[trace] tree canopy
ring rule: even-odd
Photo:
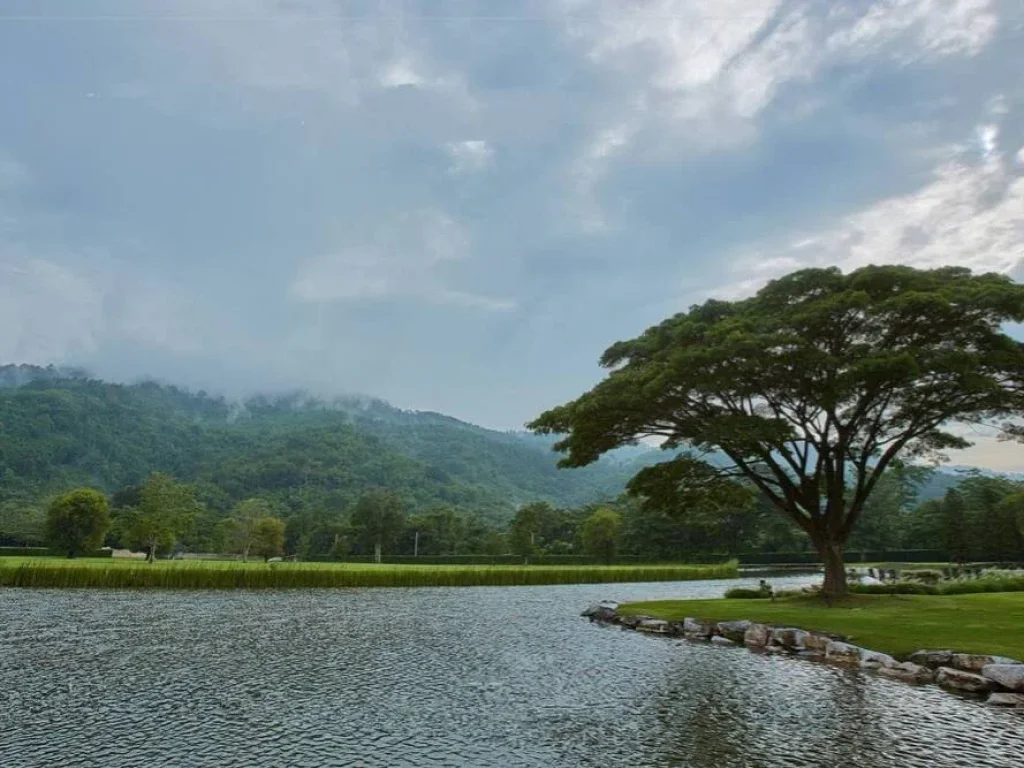
[[[684,449],[674,459],[640,472],[631,487],[633,491],[669,486],[685,497],[710,498],[735,493],[737,479],[750,484],[810,537],[826,566],[825,593],[842,595],[846,588],[842,550],[887,469],[909,459],[940,459],[944,450],[968,446],[968,441],[950,429],[950,424],[1000,424],[1010,438],[1024,432],[1015,420],[1024,412],[1024,346],[1003,331],[1003,323],[1024,321],[1024,288],[1003,274],[974,274],[963,268],[920,270],[904,266],[869,266],[844,274],[838,268],[802,270],[771,282],[751,298],[735,301],[712,300],[672,317],[631,340],[612,344],[600,361],[611,372],[591,390],[575,400],[546,412],[529,425],[534,431],[565,435],[554,447],[567,454],[560,464],[574,468],[590,464],[608,451],[646,437],[660,440],[666,449]]]
[[[100,546],[109,524],[109,504],[107,498],[98,490],[87,488],[81,488],[62,495],[56,498],[49,507],[46,520],[47,539],[53,548],[71,557],[75,557],[96,549]]]

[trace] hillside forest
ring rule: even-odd
[[[62,495],[79,488],[95,489],[108,500],[111,518],[102,538],[106,546],[139,548],[141,498],[158,484],[189,508],[173,527],[149,542],[161,554],[180,552],[240,552],[261,538],[239,534],[260,521],[280,521],[280,535],[263,524],[274,544],[257,552],[315,558],[390,555],[449,556],[472,555],[581,555],[599,559],[690,560],[755,553],[807,553],[811,548],[806,536],[755,495],[729,509],[681,510],[624,492],[627,481],[640,469],[665,458],[658,449],[641,445],[621,450],[584,469],[558,470],[549,439],[525,433],[488,430],[436,413],[403,411],[373,398],[318,399],[302,393],[252,397],[240,402],[151,382],[124,385],[97,380],[75,370],[8,365],[0,368],[0,546],[37,546],[47,544],[47,514]],[[976,471],[953,473],[910,466],[890,471],[875,492],[847,548],[852,552],[934,551],[953,559],[1024,560],[1024,483]]]

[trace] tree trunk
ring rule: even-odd
[[[151,543],[147,555],[147,562],[151,563],[155,563],[155,557],[156,543]]]
[[[242,562],[247,562],[249,554],[250,548],[247,543],[243,549],[242,556]]]
[[[375,563],[381,563],[382,557],[382,544],[379,540],[375,542],[374,551],[374,559]]]
[[[842,545],[825,540],[814,542],[825,569],[823,589],[823,594],[827,600],[845,597],[848,593],[847,577]]]

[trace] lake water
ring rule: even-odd
[[[998,767],[1024,766],[1024,718],[930,688],[914,688],[868,675],[807,662],[656,637],[590,624],[577,614],[591,602],[604,598],[628,600],[686,596],[715,597],[735,581],[542,587],[259,592],[129,592],[0,590],[0,763],[7,768],[38,766],[693,766]]]

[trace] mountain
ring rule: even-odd
[[[311,507],[342,509],[368,487],[385,486],[401,491],[417,509],[442,503],[460,506],[498,523],[507,520],[519,505],[540,499],[562,506],[574,506],[618,495],[639,467],[663,458],[657,450],[641,447],[612,455],[588,468],[559,471],[549,438],[524,433],[489,430],[437,413],[400,410],[379,399],[349,396],[326,401],[301,393],[252,397],[242,403],[151,382],[126,385],[90,379],[82,371],[5,365],[0,369],[0,499],[40,500],[73,486],[92,485],[108,492],[142,481],[151,471],[163,471],[195,484],[210,507],[225,511],[241,499],[256,495],[268,497],[295,511]]]

